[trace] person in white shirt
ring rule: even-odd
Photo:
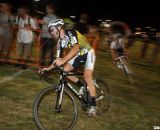
[[[30,58],[31,54],[31,50],[33,39],[33,30],[36,29],[36,25],[34,20],[29,14],[29,9],[26,7],[20,7],[18,10],[18,16],[16,18],[16,22],[18,25],[17,42],[16,50],[18,58],[19,63],[21,61],[22,63],[22,60],[24,65],[21,66],[24,68],[26,68],[25,63],[26,65],[26,61]]]
[[[112,58],[113,63],[114,61],[117,57],[124,55],[127,55],[127,52],[125,42],[126,42],[124,38],[123,38],[121,34],[117,33],[119,34],[114,34],[113,36],[113,40],[110,45],[111,52]]]

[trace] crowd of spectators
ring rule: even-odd
[[[16,61],[15,62],[17,67],[21,67],[25,70],[27,66],[26,66],[32,57],[32,48],[34,43],[39,44],[38,61],[37,65],[40,66],[45,66],[51,64],[54,60],[54,49],[56,45],[56,39],[53,39],[48,32],[48,23],[52,20],[60,17],[58,15],[56,12],[56,8],[55,5],[50,3],[45,5],[45,12],[42,16],[32,15],[33,11],[34,10],[31,11],[29,7],[25,6],[21,6],[17,8],[17,12],[15,13],[12,12],[12,7],[9,3],[5,2],[1,3],[0,4],[0,65],[2,65],[7,62],[10,58],[10,54],[12,47],[12,43],[15,42]],[[91,16],[87,13],[81,13],[78,20],[74,21],[69,18],[64,18],[64,21],[66,21],[66,27],[70,28],[74,28],[87,37],[90,42],[90,43],[94,48],[96,50],[100,40],[101,35],[101,31],[99,26],[90,24],[91,18]],[[158,56],[160,45],[160,36],[158,35],[154,35],[151,40],[154,40],[155,44],[155,48],[153,50],[152,57],[154,58]],[[148,45],[147,43],[149,38],[148,36],[144,37],[140,37],[143,39],[144,43],[141,49],[141,57],[144,58]],[[136,35],[132,35],[132,39],[130,41],[137,38]],[[108,33],[107,31],[106,35],[110,34],[110,32]],[[16,29],[16,34],[15,32]]]

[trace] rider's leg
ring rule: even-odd
[[[78,58],[79,57],[77,54],[76,56],[72,58],[69,62],[65,64],[64,69],[65,71],[69,72],[73,70],[75,68],[79,68],[80,64],[78,63],[80,62]],[[84,83],[83,82],[79,80],[80,79],[75,76],[67,76],[67,78],[78,86],[80,87],[84,86]]]
[[[88,53],[87,58],[87,60],[85,64],[84,77],[86,83],[89,89],[89,91],[91,99],[90,106],[91,106],[88,112],[88,116],[95,116],[97,112],[96,105],[96,89],[92,81],[93,81],[93,74],[95,62],[96,57],[95,56],[94,50],[90,50]]]
[[[96,96],[96,92],[95,87],[92,81],[93,79],[93,74],[95,62],[96,57],[93,49],[92,49],[88,52],[87,59],[87,60],[85,64],[84,77],[86,83],[89,88],[90,95],[91,97],[95,97]]]
[[[84,72],[84,78],[87,85],[89,89],[90,95],[91,96],[96,96],[95,87],[92,81],[93,77],[92,74],[93,76],[93,70],[87,69],[85,69]]]
[[[96,90],[94,85],[92,81],[93,79],[93,70],[89,69],[85,69],[84,72],[84,78],[87,85],[89,89],[89,91],[91,98],[91,106],[96,106],[95,97],[96,99]]]
[[[92,81],[93,70],[87,69],[86,68],[84,72],[84,76],[85,82],[86,82],[89,89],[90,97],[91,101],[90,99],[90,108],[88,112],[88,116],[92,116],[91,117],[96,115],[97,111],[96,102],[96,90],[94,85]]]
[[[78,78],[75,76],[67,76],[67,80],[68,79],[74,83],[76,83],[82,85]],[[72,65],[70,63],[66,63],[64,67],[64,71],[69,72],[73,70],[74,69]]]

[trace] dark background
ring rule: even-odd
[[[33,0],[25,0],[27,1],[21,0],[4,0],[10,2],[16,8],[20,5],[27,5],[35,9],[40,9],[38,10],[44,11],[44,6],[45,4],[50,2],[55,4],[57,8],[57,14],[61,16],[77,15],[77,16],[82,12],[86,12],[91,14],[92,21],[94,22],[98,18],[116,20],[122,21],[127,23],[132,27],[140,27],[151,26],[151,27],[159,29],[160,27],[160,21],[159,6],[158,2],[153,1],[146,1],[146,2],[138,0],[131,0],[125,1],[119,0],[109,0],[111,1],[105,0],[56,0],[42,0],[36,4]]]

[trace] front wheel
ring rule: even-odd
[[[107,83],[100,79],[97,79],[93,80],[93,81],[96,88],[96,96],[97,94],[96,102],[98,110],[100,113],[107,112],[105,111],[109,110],[111,103],[111,93],[109,87]]]
[[[122,66],[122,70],[126,76],[128,83],[133,84],[135,84],[135,80],[134,77],[135,75],[131,69],[130,65],[128,64],[130,63],[124,62],[123,62]]]
[[[74,99],[70,93],[65,89],[64,89],[63,93],[63,97],[61,105],[61,111],[58,111],[58,113],[55,109],[57,101],[57,93],[58,95],[57,87],[52,86],[44,89],[38,94],[33,105],[33,116],[36,126],[41,130],[71,130],[74,126],[77,120],[77,116],[78,112],[77,110],[77,106]]]

